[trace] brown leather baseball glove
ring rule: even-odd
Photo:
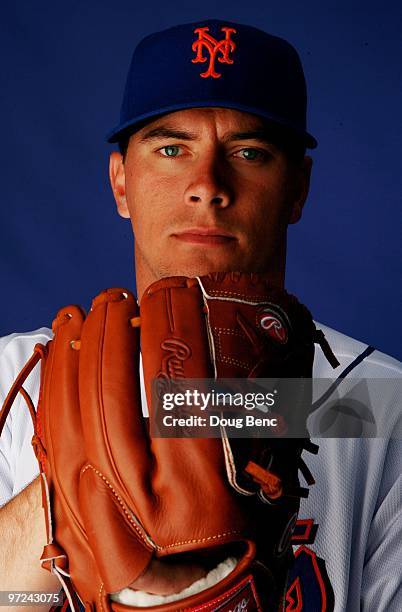
[[[307,438],[283,439],[230,439],[222,428],[222,438],[158,438],[151,435],[141,411],[140,373],[140,345],[148,404],[152,416],[151,381],[192,378],[311,377],[315,342],[319,342],[330,359],[336,362],[322,334],[316,330],[309,311],[286,292],[273,288],[263,276],[228,272],[199,278],[172,277],[156,282],[146,290],[139,309],[133,295],[125,289],[108,289],[95,298],[88,316],[76,305],[61,309],[53,323],[54,338],[46,346],[38,345],[9,393],[0,416],[0,432],[17,392],[24,394],[34,422],[33,444],[40,466],[48,542],[42,556],[42,565],[59,577],[72,609],[79,610],[79,599],[87,610],[243,610],[278,610],[283,605],[287,571],[292,560],[291,533],[296,520],[300,499],[307,491],[299,486],[298,471],[300,467],[309,485],[314,481],[300,458],[303,448],[316,451]],[[154,607],[125,606],[118,594],[145,573],[152,559],[202,564],[206,573],[228,557],[235,560],[225,578],[205,583],[206,588]],[[37,414],[22,385],[32,368],[42,360],[40,397]]]

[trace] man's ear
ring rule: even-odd
[[[311,172],[313,160],[310,156],[305,155],[299,168],[296,169],[296,173],[298,173],[298,177],[296,179],[296,186],[295,199],[292,205],[291,212],[289,220],[289,224],[293,224],[299,221],[302,215],[303,207],[308,195],[310,183]]]
[[[129,218],[130,216],[126,198],[125,175],[125,169],[122,155],[118,152],[111,152],[109,166],[109,177],[118,212],[123,218]]]

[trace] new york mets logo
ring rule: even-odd
[[[230,37],[237,32],[234,28],[226,27],[222,27],[221,31],[225,34],[225,38],[219,41],[210,34],[208,26],[194,29],[194,34],[198,34],[198,39],[192,44],[192,50],[196,53],[196,57],[192,59],[192,63],[204,63],[208,61],[208,57],[204,57],[204,51],[209,53],[209,62],[208,69],[199,75],[203,78],[220,78],[222,75],[215,70],[215,61],[217,58],[220,63],[233,64],[234,62],[230,55],[236,49],[236,45]]]

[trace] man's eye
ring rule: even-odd
[[[168,157],[176,157],[179,155],[180,151],[180,147],[175,145],[170,145],[161,148],[159,150],[162,155]]]
[[[253,148],[249,147],[251,148],[244,148],[235,153],[235,156],[244,159],[248,161],[262,160],[265,156],[264,152],[258,149]]]

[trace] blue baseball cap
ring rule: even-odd
[[[316,139],[306,131],[306,114],[307,100],[305,79],[300,59],[296,51],[287,41],[250,26],[218,20],[208,20],[203,22],[180,25],[150,35],[143,39],[135,49],[129,70],[120,115],[120,123],[107,136],[108,143],[118,142],[148,121],[164,114],[189,108],[222,107],[252,113],[285,128],[288,133],[309,148],[317,147]]]

